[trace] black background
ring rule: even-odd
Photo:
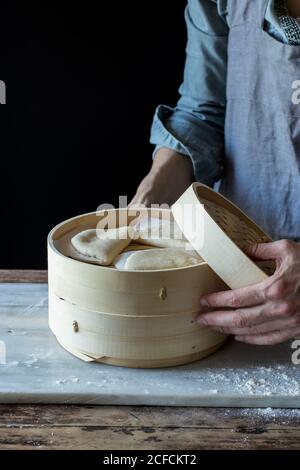
[[[1,212],[0,248],[0,268],[46,268],[46,237],[49,230],[58,223],[70,217],[95,210],[100,203],[118,204],[118,195],[133,196],[138,183],[150,168],[152,147],[149,143],[150,128],[155,107],[160,103],[175,104],[178,96],[178,88],[182,79],[186,38],[184,19],[185,0],[168,0],[135,1],[106,0],[108,1],[65,4],[45,3],[1,6],[0,50],[0,79],[6,82],[8,103],[0,108],[1,164],[0,202]]]

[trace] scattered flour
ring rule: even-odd
[[[13,361],[6,364],[6,365],[10,367],[11,366],[18,366],[19,365],[19,361]]]
[[[250,370],[246,371],[242,369],[226,368],[220,368],[216,373],[216,369],[207,369],[196,379],[194,375],[190,377],[185,375],[184,378],[191,380],[197,380],[199,384],[199,391],[203,387],[206,393],[221,394],[225,394],[227,389],[241,395],[265,396],[278,395],[285,395],[293,397],[300,396],[300,368],[296,366],[285,366],[279,365],[271,367],[254,367]],[[207,386],[212,386],[212,389],[206,390]]]
[[[30,357],[32,358],[26,361],[25,360],[25,364],[28,366],[32,366],[31,365],[36,363],[37,361],[38,363],[38,359],[36,355],[34,354],[29,354],[29,358]]]
[[[295,421],[295,420],[299,421],[300,425],[300,409],[292,409],[284,408],[286,409],[278,408],[273,408],[269,407],[267,408],[244,408],[240,411],[242,416],[249,419],[255,423],[257,423],[258,418],[261,418],[272,421],[279,422],[283,425],[288,424],[291,420]]]
[[[73,383],[77,383],[79,382],[79,378],[74,376],[71,376],[71,377],[64,379],[60,379],[55,381],[55,384],[60,385],[68,384]]]

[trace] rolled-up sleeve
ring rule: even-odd
[[[227,45],[228,39],[228,27],[226,21],[226,6],[227,2],[214,0],[188,0],[185,15],[188,37],[186,52],[186,59],[183,82],[179,89],[180,98],[175,108],[164,105],[157,106],[151,130],[151,143],[155,145],[154,157],[158,149],[162,147],[168,147],[190,158],[193,164],[195,179],[206,184],[212,184],[221,178],[223,169],[225,108],[226,104]]]

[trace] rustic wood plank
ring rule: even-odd
[[[45,270],[0,270],[0,282],[3,283],[13,282],[24,283],[47,283],[48,279],[48,272]]]
[[[155,450],[162,449],[168,450],[181,449],[195,450],[210,449],[300,449],[300,412],[296,410],[263,410],[208,408],[187,408],[175,407],[171,409],[167,407],[97,406],[14,405],[0,405],[0,449],[126,449],[130,450],[143,449]]]
[[[263,430],[259,433],[253,433],[243,429],[232,429],[232,431],[221,429],[197,428],[165,427],[161,428],[145,427],[129,427],[116,425],[109,427],[96,426],[92,427],[57,427],[53,426],[49,427],[0,428],[0,449],[28,450],[37,449],[62,450],[62,449],[75,450],[112,450],[116,449],[133,450],[141,449],[156,450],[178,450],[182,449],[191,450],[210,449],[214,450],[275,449],[299,449],[300,428],[293,428],[286,430]]]
[[[261,429],[281,430],[293,427],[300,427],[300,410],[278,409],[264,409],[218,408],[178,407],[120,406],[110,406],[48,405],[0,405],[0,427],[11,426],[15,427],[22,426],[47,426],[47,425],[80,427],[81,426],[92,427],[101,425],[103,427],[119,426],[132,427],[140,426],[145,427],[168,427],[224,429],[239,428],[247,429],[254,433],[259,433]]]

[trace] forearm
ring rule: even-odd
[[[149,206],[152,204],[166,204],[170,205],[174,203],[194,180],[192,161],[187,156],[180,154],[169,148],[160,148],[157,152],[150,171],[146,177],[142,181],[130,205],[136,204]]]
[[[161,147],[156,153],[156,155],[152,165],[151,171],[156,175],[160,173],[166,169],[169,171],[176,167],[176,171],[179,172],[182,170],[182,174],[188,179],[192,182],[193,180],[193,168],[192,163],[188,157],[177,152],[172,149]]]

